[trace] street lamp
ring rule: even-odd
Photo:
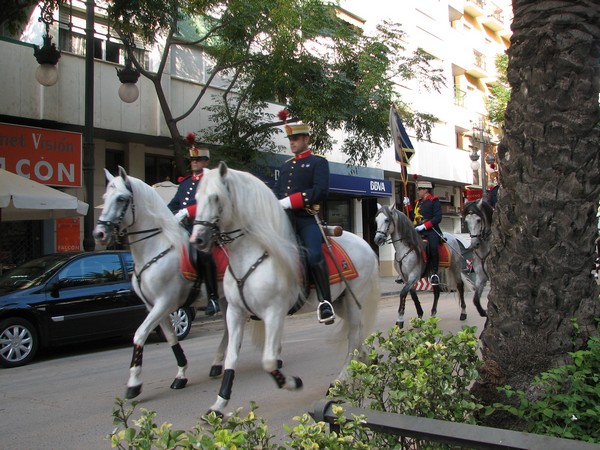
[[[491,144],[491,133],[485,123],[481,120],[477,123],[472,123],[472,133],[471,137],[473,144],[477,141],[480,145],[480,154],[478,154],[476,145],[472,145],[473,152],[470,156],[471,162],[472,160],[471,167],[474,170],[479,170],[481,178],[482,194],[482,199],[487,202],[486,161],[491,165],[495,160],[492,154],[485,156],[485,146]],[[487,161],[492,157],[491,161]]]
[[[84,121],[83,145],[83,160],[82,167],[86,201],[91,205],[94,200],[95,145],[94,140],[94,68],[95,0],[86,0],[85,45]],[[51,86],[57,82],[57,74],[56,65],[61,54],[56,48],[55,44],[51,44],[51,37],[49,33],[50,24],[54,21],[53,14],[53,8],[49,2],[44,2],[39,20],[46,25],[46,33],[43,37],[44,45],[40,48],[35,46],[34,55],[40,65],[36,71],[36,78],[43,86]],[[126,57],[126,65],[124,69],[116,72],[123,84],[119,90],[120,96],[122,100],[129,103],[135,101],[139,94],[138,89],[135,85],[140,74],[132,68],[130,62]],[[84,217],[84,230],[83,247],[85,251],[92,251],[96,248],[92,233],[94,228],[94,209],[90,208],[88,212]]]
[[[49,32],[50,26],[53,20],[52,13],[52,9],[44,2],[39,20],[45,24],[45,33],[43,36],[43,43],[42,47],[34,45],[34,56],[40,65],[37,67],[35,76],[37,81],[44,86],[52,86],[57,83],[58,73],[56,66],[61,55],[57,49],[55,44],[51,43],[52,37]]]

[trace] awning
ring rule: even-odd
[[[65,217],[84,216],[88,210],[88,204],[81,201],[75,197],[29,179],[20,176],[0,168],[0,221],[38,220],[53,219]]]

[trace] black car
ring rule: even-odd
[[[60,253],[48,255],[28,262],[12,270],[0,278],[0,366],[15,367],[29,363],[41,347],[48,347],[118,336],[132,335],[147,315],[147,309],[134,292],[130,281],[133,269],[133,259],[128,251],[100,251],[85,253]],[[195,309],[186,307],[172,313],[171,318],[179,339],[185,338],[189,332],[195,315]]]

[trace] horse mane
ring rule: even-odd
[[[394,209],[389,212],[394,213],[397,219],[396,222],[397,230],[403,240],[409,247],[420,255],[420,252],[423,244],[420,236],[415,229],[414,225],[407,215],[398,209]]]
[[[463,213],[463,219],[468,214],[475,214],[482,218],[484,225],[484,229],[481,231],[486,231],[490,229],[492,221],[492,217],[494,210],[488,202],[481,200],[475,200],[467,203],[465,206]]]
[[[250,173],[227,168],[225,176],[221,176],[221,168],[212,170],[203,178],[198,196],[216,194],[221,202],[228,197],[231,205],[223,210],[223,217],[230,213],[229,221],[237,228],[241,229],[244,234],[256,240],[260,246],[266,250],[279,269],[278,275],[288,283],[299,285],[301,273],[300,254],[296,238],[289,219],[274,194],[265,183]]]
[[[162,232],[161,234],[179,253],[181,250],[181,245],[185,240],[185,231],[177,221],[165,203],[156,190],[143,181],[130,175],[127,176],[133,193],[133,201],[135,205],[137,215],[142,210],[156,222],[156,227],[161,228]],[[122,189],[127,189],[121,177],[115,177],[115,180],[122,184]]]

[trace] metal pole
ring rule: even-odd
[[[480,141],[481,147],[480,156],[482,187],[482,200],[487,202],[487,182],[486,177],[485,154],[485,144],[484,127],[482,123],[481,125],[480,132],[480,136],[481,140]]]
[[[84,218],[84,230],[83,247],[85,251],[93,251],[95,248],[95,242],[92,235],[94,226],[94,176],[95,162],[94,153],[95,149],[94,140],[94,39],[95,5],[94,0],[86,0],[86,43],[85,66],[85,115],[83,145],[83,174],[86,197],[86,201],[89,205],[88,212]]]

